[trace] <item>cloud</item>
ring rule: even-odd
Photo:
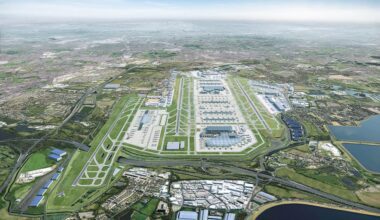
[[[87,0],[78,2],[66,1],[64,2],[56,0],[48,1],[23,1],[17,0],[7,2],[4,1],[0,2],[0,17],[10,20],[42,20],[49,21],[71,19],[69,20],[84,19],[109,19],[117,20],[134,19],[162,19],[195,20],[209,19],[216,20],[259,20],[282,21],[306,21],[329,22],[380,22],[380,7],[371,5],[345,4],[297,4],[294,2],[290,4],[283,3],[266,3],[262,0],[255,3],[243,1],[240,5],[237,0],[236,3],[221,1],[211,1],[214,3],[204,4],[197,1],[193,4],[167,1],[131,1],[113,0],[100,2]]]

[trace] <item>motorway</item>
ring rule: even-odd
[[[337,196],[324,192],[318,190],[302,184],[292,181],[276,177],[258,172],[254,170],[247,169],[239,167],[233,165],[220,162],[216,162],[197,160],[176,160],[154,161],[145,161],[119,157],[117,162],[129,165],[145,167],[157,167],[162,166],[167,167],[186,166],[201,167],[202,169],[207,168],[217,168],[232,172],[249,176],[256,178],[258,177],[262,180],[265,180],[273,182],[302,191],[310,193],[329,200],[348,206],[367,211],[376,213],[380,213],[380,209],[368,206],[358,203],[343,199]]]

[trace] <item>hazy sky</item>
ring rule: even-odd
[[[58,19],[68,20],[90,19],[151,19],[196,20],[210,19],[215,20],[259,20],[282,21],[308,21],[331,22],[380,22],[380,0],[321,0],[323,1],[311,0],[186,0],[83,0],[0,0],[0,19],[9,21],[24,20],[28,21],[39,20],[54,21]]]

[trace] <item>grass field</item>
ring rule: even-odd
[[[294,170],[287,168],[280,168],[276,170],[276,176],[287,178],[300,183],[311,187],[331,194],[336,195],[345,199],[358,202],[359,200],[358,198],[353,191],[346,189],[338,187],[335,185],[327,184],[305,176],[295,172]]]
[[[133,205],[132,208],[133,209],[138,212],[146,216],[151,216],[154,212],[159,202],[160,201],[156,198],[152,198],[146,203],[139,202]]]
[[[285,188],[281,187],[272,185],[267,185],[264,187],[264,191],[277,197],[278,198],[285,199],[289,198],[290,199],[298,199],[311,200],[315,201],[316,197],[310,194],[309,194],[294,190],[295,189]]]
[[[21,170],[21,173],[38,169],[49,167],[55,164],[55,161],[51,159],[48,158],[48,156],[51,150],[50,148],[47,148],[32,154],[24,165]]]

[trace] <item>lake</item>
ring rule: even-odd
[[[367,170],[380,173],[380,145],[355,144],[349,143],[344,143],[343,146],[364,166]]]
[[[266,210],[258,216],[257,220],[318,220],[379,220],[380,217],[361,214],[339,210],[334,209],[330,209],[316,206],[301,204],[285,204],[281,205],[275,206]]]
[[[361,122],[359,126],[329,126],[329,129],[332,135],[337,139],[341,141],[365,142],[380,143],[380,115],[379,115],[368,118],[368,119]]]

